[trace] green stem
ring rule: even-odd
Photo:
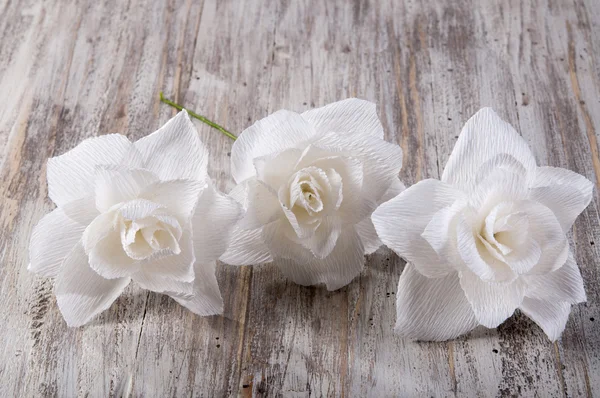
[[[185,109],[188,113],[191,116],[216,129],[225,135],[233,140],[237,140],[237,137],[227,130],[218,124],[210,120],[205,117],[194,112],[170,100],[165,98],[162,91],[160,93],[160,101],[177,109],[181,111]]]

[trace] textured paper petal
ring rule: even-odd
[[[97,209],[101,212],[105,212],[116,204],[139,198],[139,194],[149,185],[158,181],[158,177],[149,171],[140,169],[112,168],[101,168],[96,168],[95,183],[95,197]]]
[[[329,255],[335,247],[342,230],[342,226],[340,221],[327,216],[321,223],[319,227],[315,232],[314,236],[306,241],[305,246],[318,258],[323,259]]]
[[[207,175],[207,169],[208,153],[186,111],[181,111],[155,132],[137,141],[134,145],[143,159],[144,167],[157,175],[163,181],[169,180],[186,179],[204,181]]]
[[[270,262],[274,260],[268,247],[264,241],[263,236],[263,228],[259,228],[254,230],[248,230],[242,229],[236,226],[232,231],[230,237],[230,243],[227,249],[219,259],[223,262],[232,265],[251,265]]]
[[[259,228],[268,223],[275,220],[277,217],[282,215],[282,209],[278,197],[277,192],[261,181],[252,178],[247,181],[247,208],[243,217],[239,223],[239,227],[243,229],[254,229]]]
[[[295,148],[291,148],[281,152],[277,152],[262,156],[254,159],[254,166],[256,170],[256,178],[275,190],[287,182],[289,178],[297,168],[298,161],[303,154],[303,150]]]
[[[301,114],[315,129],[320,135],[332,132],[348,134],[355,134],[361,136],[372,136],[381,139],[385,138],[383,128],[376,111],[376,105],[371,102],[354,98],[350,98],[344,100],[329,104],[323,107],[310,110]]]
[[[113,230],[95,244],[89,252],[89,265],[96,273],[104,278],[109,279],[129,277],[140,269],[140,263],[135,261],[127,255],[122,246],[120,232]]]
[[[397,179],[402,165],[402,160],[403,156],[401,147],[371,136],[366,136],[359,139],[353,135],[346,135],[333,133],[329,133],[315,141],[314,145],[323,149],[331,151],[336,151],[349,157],[360,159],[363,165],[363,192],[370,195],[375,201],[379,201],[388,189],[393,180]]]
[[[535,160],[527,144],[511,125],[502,120],[491,108],[483,108],[466,122],[445,168],[441,180],[467,193],[472,192],[477,181],[475,177],[482,167],[490,167],[485,163],[492,159],[503,160],[497,156],[504,154],[509,155],[520,163],[526,171],[528,180],[534,178],[536,165]]]
[[[592,199],[593,191],[593,183],[583,176],[566,169],[550,167],[539,167],[536,171],[536,177],[530,192],[531,199],[539,202],[551,209],[559,221],[564,231],[567,232],[571,227],[576,218],[588,205]]]
[[[78,223],[69,218],[64,212],[62,208],[57,208],[42,218],[34,229],[31,238],[29,250],[29,261],[28,270],[45,277],[56,277],[59,273],[62,264],[65,259],[79,241],[86,227]]]
[[[362,270],[364,266],[364,250],[359,235],[352,229],[345,229],[341,233],[332,252],[324,260],[313,257],[310,261],[306,261],[307,253],[300,257],[293,252],[300,249],[289,246],[276,248],[281,252],[292,249],[288,258],[276,257],[275,262],[284,275],[295,283],[306,286],[324,283],[329,291],[336,290],[350,283]],[[279,231],[275,228],[271,228],[272,224],[265,228],[265,235],[271,235],[264,240],[273,242],[273,238]],[[276,241],[281,244],[283,239]]]
[[[551,341],[556,341],[560,336],[564,330],[571,310],[571,304],[564,302],[556,302],[540,300],[529,298],[526,297],[520,307],[521,311],[539,325]]]
[[[543,205],[533,202],[526,202],[522,208],[527,214],[529,218],[529,234],[541,247],[541,256],[538,262],[528,273],[531,274],[544,274],[557,269],[563,265],[567,260],[569,250],[568,241],[562,228],[554,213],[549,209]]]
[[[230,234],[230,240],[229,245],[226,250],[220,258],[222,262],[233,265],[248,265],[273,261],[269,250],[264,241],[263,236],[263,228],[258,228],[254,230],[241,229],[238,222],[233,228]],[[237,185],[228,195],[237,202],[245,210],[248,206],[248,198],[249,184],[251,179]]]
[[[143,268],[131,276],[132,280],[144,289],[156,292],[184,298],[188,298],[192,296],[194,291],[194,282],[181,282],[168,277],[151,273],[145,272]]]
[[[525,285],[519,278],[510,283],[490,283],[483,281],[475,274],[465,269],[460,272],[460,283],[479,323],[489,328],[496,328],[514,313],[515,309],[519,307],[523,301],[525,289]]]
[[[470,191],[469,202],[472,206],[481,211],[486,212],[490,210],[496,205],[505,201],[516,201],[526,199],[528,194],[525,177],[502,169],[497,169],[492,172],[482,181]]]
[[[365,249],[365,254],[370,254],[376,251],[382,244],[382,243],[378,236],[372,221],[369,216],[356,224],[355,228],[360,237],[362,242]]]
[[[164,276],[180,282],[191,282],[194,278],[194,270],[193,266],[195,261],[195,251],[193,238],[190,231],[184,230],[179,242],[181,251],[179,254],[160,256],[143,261],[140,266],[149,274]]]
[[[564,265],[558,269],[548,274],[524,276],[524,279],[527,285],[526,296],[534,299],[538,299],[546,301],[558,302],[559,301],[574,304],[586,301],[586,295],[581,274],[572,253],[569,253],[568,259]]]
[[[93,271],[88,264],[88,260],[82,245],[77,244],[66,259],[57,279],[55,291],[59,308],[68,326],[73,327],[81,326],[106,309],[117,299],[129,282],[130,278],[112,279],[104,279]]]
[[[200,264],[206,264],[215,261],[225,252],[232,237],[232,232],[237,222],[242,215],[242,211],[241,207],[234,199],[215,190],[211,182],[203,191],[198,201],[197,208],[192,220],[193,236],[193,240],[196,262]]]
[[[372,221],[370,217],[366,217],[355,226],[356,230],[359,234],[365,248],[365,254],[371,254],[377,250],[383,244],[379,238]],[[395,197],[406,189],[403,183],[398,179],[394,179],[392,183],[386,192],[379,201],[378,205],[387,201]]]
[[[231,155],[231,172],[234,180],[238,183],[256,175],[253,162],[255,158],[275,153],[291,148],[303,149],[308,141],[314,137],[317,131],[299,114],[285,110],[280,110],[260,120],[242,132],[232,146]]]
[[[176,301],[198,315],[205,316],[219,314],[223,313],[223,301],[215,274],[216,263],[214,261],[209,263],[203,264],[197,262],[195,266],[196,277],[193,283],[193,295],[190,297],[182,297],[179,295],[171,295]]]
[[[168,214],[172,215],[178,218],[180,224],[185,224],[190,220],[194,213],[201,193],[207,186],[206,182],[194,180],[173,180],[157,182],[149,186],[141,193],[140,198],[146,199],[166,207]]]
[[[428,278],[420,274],[411,263],[407,263],[399,282],[397,294],[397,318],[395,331],[405,338],[428,341],[442,341],[452,339],[470,331],[479,325],[461,287],[457,273],[453,272],[444,277],[438,278]]]
[[[390,200],[398,195],[406,189],[405,185],[397,178],[392,180],[392,182],[388,188],[388,189],[381,198],[378,204],[380,204],[386,202]]]
[[[72,150],[60,156],[48,159],[47,168],[48,190],[49,197],[58,207],[74,200],[94,194],[94,187],[96,167],[100,165],[118,165],[122,163],[124,157],[128,152],[132,144],[124,135],[112,134],[92,138],[85,140]]]
[[[508,282],[517,278],[517,274],[499,260],[488,254],[488,250],[484,248],[484,244],[481,240],[474,236],[474,232],[471,226],[465,221],[464,217],[459,216],[457,226],[457,249],[466,267],[484,281]]]
[[[373,212],[372,220],[379,237],[385,245],[392,249],[400,256],[413,263],[420,273],[429,277],[443,277],[453,270],[443,258],[442,260],[429,244],[421,235],[435,213],[441,209],[450,205],[461,196],[450,186],[439,181],[430,179],[418,182],[394,198],[384,203]],[[441,234],[447,231],[440,231]]]

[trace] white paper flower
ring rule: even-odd
[[[49,196],[58,207],[43,218],[35,228],[31,240],[29,270],[44,276],[56,278],[55,292],[59,308],[69,326],[81,326],[110,306],[132,280],[145,289],[167,294],[195,313],[205,315],[222,313],[223,303],[215,276],[215,261],[225,250],[231,229],[241,215],[241,208],[234,200],[217,192],[207,176],[207,152],[185,110],[177,115],[156,132],[132,144],[124,135],[106,135],[86,140],[66,154],[48,160],[47,171]]]
[[[364,254],[373,252],[381,245],[369,217],[379,203],[392,197],[404,188],[397,177],[402,163],[401,147],[383,141],[384,133],[373,103],[356,99],[349,99],[299,114],[285,110],[281,110],[257,122],[242,133],[234,144],[231,152],[233,177],[239,185],[230,194],[246,208],[246,214],[234,231],[231,245],[220,260],[233,265],[256,264],[275,260],[283,273],[294,282],[304,285],[325,284],[330,291],[344,286],[360,273],[364,265]]]
[[[377,209],[371,217],[382,242],[409,262],[400,278],[397,300],[397,331],[405,337],[423,340],[446,340],[467,332],[479,325],[494,328],[508,318],[518,308],[537,323],[552,340],[556,340],[564,329],[572,305],[586,300],[581,275],[572,255],[565,235],[576,218],[591,201],[593,184],[579,174],[560,168],[538,167],[527,144],[510,125],[503,121],[491,109],[483,108],[467,122],[456,144],[440,181],[431,179],[419,182]]]

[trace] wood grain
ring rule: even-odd
[[[570,239],[587,287],[588,302],[574,307],[562,339],[553,345],[533,322],[518,313],[496,330],[480,329],[447,343],[410,343],[393,334],[396,285],[405,263],[383,247],[368,258],[366,270],[348,286],[332,293],[318,287],[301,287],[287,281],[272,264],[258,267],[219,266],[218,278],[226,303],[223,317],[197,317],[167,297],[130,286],[112,307],[85,328],[67,329],[55,303],[52,281],[27,273],[27,247],[32,227],[53,206],[46,196],[45,159],[69,150],[84,138],[118,131],[135,140],[159,128],[174,112],[157,100],[159,90],[238,133],[258,119],[282,107],[300,111],[352,96],[377,102],[388,141],[400,144],[406,153],[401,176],[408,185],[427,177],[439,177],[465,120],[482,106],[490,106],[516,127],[531,146],[539,164],[569,168],[600,184],[600,2],[594,0],[475,1],[409,0],[301,1],[216,1],[170,0],[164,1],[0,0],[0,162],[0,397],[143,396],[366,396],[379,397],[462,396],[600,397],[600,271],[598,265],[600,239],[598,195],[575,223]],[[198,123],[199,134],[211,150],[210,174],[224,192],[234,186],[229,171],[230,139]]]

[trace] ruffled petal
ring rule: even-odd
[[[185,179],[201,181],[205,181],[207,174],[208,151],[202,142],[196,129],[186,111],[181,111],[155,132],[135,142],[134,145],[143,160],[144,167],[154,173],[163,181],[170,180]]]
[[[109,279],[128,277],[137,272],[140,268],[140,263],[130,258],[124,250],[119,231],[112,230],[93,246],[89,252],[89,265],[96,273],[104,278]]]
[[[100,167],[96,169],[95,182],[95,194],[96,208],[101,212],[105,212],[116,204],[139,198],[139,194],[149,185],[154,183],[159,180],[156,175],[149,171],[141,169],[112,168]]]
[[[236,184],[256,175],[254,164],[254,159],[267,155],[293,148],[303,149],[316,133],[313,127],[299,114],[285,110],[280,110],[258,121],[242,132],[232,146],[231,155],[231,172]]]
[[[88,259],[82,245],[77,244],[67,257],[57,279],[55,291],[59,308],[68,326],[75,327],[85,324],[98,314],[109,308],[130,282],[130,278],[106,279],[95,273],[88,265]]]
[[[365,254],[370,254],[376,251],[382,244],[382,243],[378,236],[372,221],[370,217],[367,217],[357,224],[356,224],[355,228],[360,237],[362,242],[365,249]]]
[[[466,267],[479,278],[485,281],[506,282],[513,281],[518,275],[505,264],[491,255],[486,247],[486,241],[478,237],[476,237],[471,225],[466,221],[464,217],[459,216],[457,226],[457,249]]]
[[[474,329],[479,324],[461,287],[457,273],[453,272],[444,277],[436,278],[428,278],[420,274],[411,263],[407,263],[399,281],[397,296],[397,318],[395,331],[405,338],[428,341],[442,341],[455,338]]]
[[[419,272],[428,277],[443,277],[453,270],[447,262],[438,255],[427,241],[421,235],[436,212],[445,207],[449,206],[462,196],[450,186],[437,180],[430,179],[421,181],[407,189],[399,195],[378,207],[372,214],[372,220],[381,241],[400,256],[413,263]],[[440,233],[447,233],[447,231],[440,231]]]
[[[200,195],[203,189],[207,189],[207,183],[195,180],[170,180],[172,181],[157,182],[149,186],[140,194],[140,198],[146,199],[161,205],[165,206],[169,214],[178,218],[180,224],[184,225],[190,220],[196,210]]]
[[[342,231],[332,252],[323,259],[313,257],[308,261],[302,261],[309,255],[305,254],[300,258],[292,253],[299,249],[290,246],[277,248],[279,252],[289,251],[292,255],[287,258],[280,257],[276,258],[275,262],[284,275],[297,284],[308,286],[308,285],[325,284],[329,291],[336,290],[350,283],[363,269],[365,260],[364,255],[364,248],[358,234],[352,227]],[[270,234],[270,237],[265,237],[265,241],[273,243],[273,237],[278,231],[267,226],[264,235]]]
[[[144,289],[173,296],[184,298],[190,298],[193,294],[194,289],[193,282],[181,282],[164,276],[145,272],[142,268],[139,271],[131,275],[132,280]]]
[[[232,238],[232,232],[237,222],[242,215],[242,210],[240,205],[232,198],[217,191],[211,183],[202,191],[192,220],[193,238],[193,243],[195,252],[196,262],[200,264],[207,264],[214,261],[223,254]]]
[[[441,180],[467,193],[472,192],[477,182],[476,177],[482,168],[490,169],[503,168],[510,164],[510,171],[514,172],[516,168],[515,162],[507,161],[505,155],[509,155],[524,168],[528,182],[535,177],[536,162],[530,149],[526,142],[514,129],[511,125],[504,121],[490,108],[483,108],[466,122],[445,168]],[[488,163],[491,159],[493,164]]]
[[[541,246],[541,256],[536,265],[527,272],[529,274],[544,274],[555,270],[562,266],[567,260],[569,249],[568,241],[564,232],[554,213],[548,208],[536,202],[528,201],[522,205],[521,210],[525,211],[529,218],[529,235]]]
[[[523,301],[525,289],[525,285],[520,279],[507,283],[498,283],[482,281],[477,275],[466,269],[460,271],[460,284],[468,300],[479,323],[489,328],[496,328],[514,313],[515,309],[519,307]]]
[[[252,265],[274,261],[268,247],[264,241],[263,236],[263,228],[259,228],[254,230],[246,230],[235,226],[230,235],[230,243],[227,249],[220,258],[220,261],[232,265]]]
[[[277,152],[262,156],[254,159],[254,166],[256,170],[256,178],[266,184],[276,191],[281,185],[285,184],[296,169],[298,162],[304,151],[296,148],[291,148],[281,152]]]
[[[331,132],[333,132],[363,136],[372,136],[381,139],[385,138],[383,128],[376,111],[376,105],[371,102],[354,98],[344,100],[329,104],[323,107],[310,110],[301,114],[314,128],[321,135]]]
[[[233,228],[230,233],[230,238],[229,245],[226,250],[220,258],[222,262],[233,265],[248,265],[269,262],[273,260],[269,249],[266,245],[263,238],[263,228],[259,228],[252,230],[247,230],[240,227],[238,222]],[[246,181],[234,187],[229,196],[237,202],[245,210],[248,206],[248,197],[249,185],[252,180],[246,180]]]
[[[55,278],[58,275],[62,264],[66,257],[73,249],[75,245],[79,242],[86,227],[71,219],[64,213],[63,209],[59,207],[43,217],[35,227],[31,237],[29,249],[29,261],[28,270],[42,276]]]
[[[520,307],[521,311],[539,325],[551,341],[556,341],[560,336],[564,330],[571,310],[571,304],[564,302],[538,300],[526,297]]]
[[[194,269],[196,277],[193,283],[193,292],[191,296],[184,297],[176,294],[171,294],[172,298],[185,307],[196,314],[202,316],[214,315],[223,313],[223,301],[215,274],[216,263],[215,261],[204,264],[196,262]]]
[[[247,187],[247,206],[246,211],[239,223],[239,227],[243,229],[254,229],[259,228],[268,223],[275,220],[278,216],[282,215],[282,209],[279,201],[277,192],[263,182],[252,178],[246,181]]]
[[[586,301],[586,295],[581,274],[572,253],[569,253],[566,263],[555,271],[549,273],[538,275],[527,275],[523,277],[527,285],[526,291],[525,295],[530,298],[556,302],[560,301],[572,304],[575,304]]]
[[[354,135],[347,135],[332,133],[328,133],[313,143],[314,145],[324,150],[334,152],[338,152],[340,156],[344,156],[359,159],[363,166],[363,180],[362,189],[363,195],[368,195],[374,202],[378,202],[388,189],[393,180],[397,180],[402,164],[402,160],[403,156],[401,147],[396,144],[392,144],[372,136],[364,136],[359,139]]]
[[[572,171],[560,168],[548,167],[539,167],[536,171],[536,177],[530,190],[530,195],[531,199],[539,202],[550,208],[557,218],[565,232],[569,230],[577,216],[586,208],[592,199],[593,191],[593,183],[583,176]]]
[[[180,250],[180,254],[162,255],[158,255],[150,259],[140,262],[140,267],[146,272],[150,274],[166,277],[181,282],[191,282],[194,278],[195,251],[193,238],[190,231],[184,230],[179,242]]]
[[[72,150],[60,156],[48,159],[47,168],[48,190],[49,197],[56,205],[61,206],[74,200],[93,195],[96,172],[96,167],[100,165],[119,165],[123,163],[124,158],[129,151],[132,144],[125,136],[117,134],[110,134],[85,140]]]
[[[341,223],[336,219],[327,216],[320,224],[319,228],[316,230],[314,235],[305,242],[304,246],[308,248],[316,257],[322,259],[328,256],[335,247],[338,239],[341,233],[342,227]]]

